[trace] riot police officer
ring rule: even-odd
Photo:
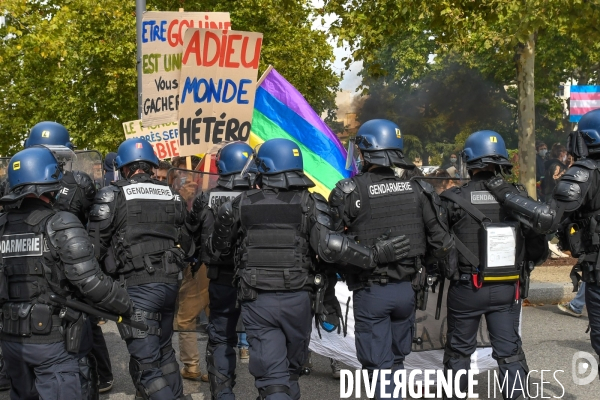
[[[80,171],[68,171],[64,169],[63,163],[73,161],[68,159],[70,153],[74,156],[73,152],[74,146],[70,140],[69,131],[61,124],[49,121],[43,121],[32,127],[29,137],[25,140],[24,147],[29,148],[36,146],[48,146],[56,155],[68,153],[65,159],[58,159],[60,168],[63,173],[61,181],[61,188],[52,207],[60,211],[68,211],[76,215],[83,225],[87,225],[89,212],[96,194],[96,187],[94,182],[87,173]],[[92,333],[85,335],[80,361],[80,374],[82,381],[83,399],[96,400],[99,392],[104,392],[112,388],[112,373],[109,355],[101,328],[96,324],[97,320],[92,316],[88,329]],[[98,384],[98,362],[102,365],[103,375]]]
[[[451,280],[447,298],[447,337],[444,358],[445,371],[453,371],[453,377],[459,371],[469,369],[471,356],[476,349],[477,343],[476,339],[481,317],[485,316],[493,351],[492,356],[498,363],[501,379],[506,384],[503,391],[504,399],[529,398],[528,392],[524,390],[529,370],[518,329],[523,298],[527,297],[529,275],[534,266],[544,261],[548,255],[548,247],[544,235],[538,234],[511,217],[509,213],[486,188],[486,182],[497,175],[509,173],[512,167],[503,139],[496,131],[477,131],[468,137],[461,155],[471,179],[467,184],[444,191],[441,196],[448,214],[449,225],[455,237],[456,257],[452,257],[445,271],[446,277]],[[523,187],[511,184],[508,190],[532,202]],[[459,388],[464,391],[467,385],[467,376],[463,375]]]
[[[143,139],[128,139],[119,146],[115,160],[115,165],[123,179],[112,183],[98,192],[90,213],[89,233],[95,238],[98,254],[108,273],[120,275],[127,285],[127,290],[135,305],[133,319],[148,324],[148,331],[142,331],[125,326],[119,326],[121,337],[126,341],[130,356],[129,370],[139,398],[156,400],[181,398],[183,390],[181,377],[171,342],[175,304],[178,290],[177,277],[184,264],[184,259],[195,252],[191,235],[185,225],[187,213],[185,204],[179,195],[174,194],[166,183],[151,178],[152,168],[157,168],[159,163],[150,143]]]
[[[81,296],[112,312],[128,316],[134,309],[126,290],[102,272],[93,253],[93,246],[81,222],[72,213],[54,210],[52,204],[61,187],[62,172],[51,151],[41,147],[33,147],[20,152],[11,158],[8,173],[9,193],[0,200],[3,205],[11,205],[0,217],[0,225],[2,270],[0,274],[0,298],[2,302],[3,326],[1,336],[3,353],[12,385],[11,398],[27,399],[50,398],[82,398],[82,390],[79,378],[78,353],[87,316],[72,309],[59,316],[60,308],[52,302],[50,295],[55,294],[64,297]],[[57,373],[62,377],[56,380]]]
[[[255,157],[258,173],[256,184],[260,189],[246,191],[232,201],[222,205],[217,212],[213,232],[207,242],[207,252],[212,259],[229,257],[233,252],[236,265],[236,278],[238,282],[238,299],[241,303],[241,313],[250,346],[249,368],[259,392],[259,398],[265,400],[296,400],[300,398],[298,379],[308,351],[312,317],[310,292],[316,287],[318,291],[325,286],[323,271],[316,270],[318,254],[320,260],[362,270],[393,261],[404,256],[410,247],[403,236],[378,241],[369,248],[342,234],[333,231],[334,215],[323,196],[307,191],[315,185],[303,172],[302,154],[298,144],[286,139],[272,139],[262,144]],[[315,304],[316,309],[322,308],[322,304]]]
[[[343,220],[343,227],[361,243],[369,246],[375,244],[378,238],[403,234],[410,239],[410,252],[400,259],[357,274],[345,274],[348,287],[354,292],[353,299],[357,356],[363,367],[372,373],[374,369],[402,370],[405,357],[411,352],[416,302],[415,289],[420,290],[416,282],[414,290],[410,280],[423,274],[422,262],[426,252],[437,258],[443,258],[452,246],[452,238],[441,215],[440,201],[432,186],[419,180],[406,180],[396,177],[393,168],[397,167],[409,170],[417,168],[404,159],[402,134],[399,127],[389,120],[375,119],[366,122],[359,128],[355,140],[362,163],[362,173],[352,178],[341,180],[331,192],[329,202]],[[376,395],[379,399],[381,378],[378,378]],[[393,383],[386,388],[385,393],[393,393]]]
[[[61,189],[53,206],[58,210],[63,211],[69,211],[76,215],[85,226],[88,220],[88,214],[96,193],[96,187],[94,182],[87,173],[80,171],[63,171],[63,176],[61,180]],[[30,135],[25,141],[24,146],[26,148],[43,145],[54,146],[64,146],[72,150],[74,146],[70,141],[69,132],[64,126],[58,123],[49,121],[45,121],[37,124],[31,128]]]
[[[236,346],[238,341],[236,326],[241,311],[237,306],[237,289],[234,285],[234,262],[232,252],[221,259],[210,260],[205,252],[198,258],[208,266],[210,310],[208,329],[209,340],[207,345],[206,358],[212,399],[227,400],[236,399],[232,390],[235,384]],[[248,172],[242,176],[242,170],[253,154],[253,150],[247,143],[235,142],[226,145],[218,152],[216,160],[219,176],[216,187],[198,195],[193,204],[193,208],[190,214],[190,224],[195,232],[197,249],[200,250],[211,232],[214,224],[214,210],[225,201],[232,200],[244,191],[253,187],[257,168],[252,164]],[[196,338],[193,334],[190,349],[198,352]],[[183,343],[184,339],[180,332],[180,343],[183,353]]]
[[[547,199],[547,204],[530,201],[510,191],[510,186],[499,177],[488,182],[488,187],[505,207],[525,220],[538,232],[545,233],[558,231],[561,247],[570,250],[573,257],[579,257],[571,276],[576,287],[581,277],[585,283],[585,297],[591,331],[590,336],[592,347],[600,356],[600,253],[599,249],[600,237],[600,229],[598,223],[600,212],[600,110],[594,110],[584,114],[578,124],[578,130],[570,134],[567,143],[567,150],[573,157],[575,161],[558,182],[551,199]]]

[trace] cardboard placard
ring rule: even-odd
[[[135,121],[124,122],[123,125],[126,139],[136,138],[140,137],[145,139],[152,144],[155,153],[160,160],[179,156],[178,122],[174,122],[152,126],[143,127],[142,120],[133,120]]]
[[[177,121],[177,114],[179,102],[179,78],[181,73],[183,40],[187,28],[209,28],[227,30],[231,27],[229,12],[146,12],[143,17],[142,30],[142,118],[143,126],[152,126]]]
[[[214,145],[223,141],[247,141],[249,137],[254,106],[259,61],[263,35],[262,33],[189,28],[185,34],[181,76],[179,88],[180,101],[179,112],[179,149],[182,156],[205,153]]]

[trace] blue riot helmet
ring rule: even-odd
[[[253,151],[251,147],[246,142],[235,142],[227,144],[217,152],[216,162],[219,175],[225,176],[242,172],[248,160],[252,157]],[[249,172],[257,172],[255,165],[251,165]]]
[[[312,187],[316,185],[304,174],[302,154],[300,147],[294,142],[288,139],[279,138],[267,140],[255,150],[255,161],[259,175],[257,182],[260,187],[267,186],[286,189],[292,187],[302,188],[303,187]]]
[[[489,130],[483,130],[474,133],[469,136],[465,142],[464,149],[461,154],[462,161],[466,163],[467,170],[479,168],[484,168],[490,164],[496,165],[508,171],[512,168],[504,141],[499,133]]]
[[[27,148],[38,145],[44,145],[65,146],[70,149],[74,149],[74,145],[70,141],[70,136],[68,130],[62,125],[58,123],[50,121],[44,121],[37,124],[31,129],[29,137],[24,141],[24,147]]]
[[[7,175],[9,193],[1,199],[1,203],[8,203],[16,201],[24,197],[29,194],[34,194],[37,198],[46,193],[57,192],[61,189],[60,181],[62,178],[62,173],[57,160],[49,149],[42,147],[33,147],[21,151],[14,155],[9,161]]]
[[[130,166],[130,172],[129,176],[122,175],[128,179],[136,170],[141,169],[150,174],[152,172],[151,167],[158,168],[159,164],[158,158],[154,152],[152,145],[144,139],[140,138],[132,138],[122,142],[117,151],[117,155],[114,160],[115,168],[121,171],[124,166]]]
[[[414,165],[404,160],[403,151],[403,140],[401,131],[398,125],[391,121],[383,119],[374,119],[363,123],[359,129],[355,138],[355,143],[363,158],[363,170],[367,169],[372,165],[388,167],[414,168]]]
[[[260,146],[256,155],[256,162],[259,174],[270,175],[282,173],[288,171],[303,171],[303,162],[301,150],[297,144],[291,140],[280,138],[267,140]]]
[[[589,112],[583,115],[578,123],[578,130],[570,134],[567,141],[567,151],[577,159],[586,158],[589,154],[594,155],[600,153],[600,108]]]

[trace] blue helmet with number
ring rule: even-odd
[[[233,142],[235,143],[230,143],[221,148],[217,154],[216,163],[219,175],[224,176],[242,172],[246,164],[254,152],[251,147],[245,142]],[[248,172],[257,172],[255,165],[251,164]]]
[[[58,162],[50,150],[43,147],[34,147],[20,151],[11,158],[8,165],[7,178],[9,193],[2,198],[2,203],[12,202],[20,199],[29,194],[34,194],[38,197],[45,193],[58,192],[61,187],[60,181],[62,178],[62,173]]]
[[[118,149],[115,159],[115,167],[119,169],[130,164],[137,162],[145,162],[156,168],[159,166],[159,161],[151,144],[147,140],[140,138],[131,138],[133,139],[128,139],[121,143]]]
[[[414,168],[414,165],[405,161],[403,154],[403,140],[401,131],[398,125],[391,121],[383,119],[374,119],[363,123],[359,129],[355,138],[355,144],[362,154],[364,161],[362,171],[367,170],[372,165],[388,167]]]
[[[24,141],[24,147],[27,148],[38,145],[48,145],[65,146],[71,149],[74,149],[74,145],[70,141],[70,136],[68,130],[62,125],[58,123],[50,121],[44,121],[37,124],[31,129],[29,137]]]
[[[297,144],[289,139],[279,138],[267,140],[260,146],[256,155],[256,161],[258,172],[264,175],[271,175],[278,174],[289,171],[303,171],[303,162],[301,150]]]
[[[466,162],[467,169],[479,168],[483,168],[490,164],[494,164],[507,167],[513,167],[509,160],[509,156],[503,138],[497,132],[489,130],[482,130],[474,133],[469,136],[465,142],[464,149],[462,153],[463,161]]]

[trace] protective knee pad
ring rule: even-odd
[[[229,377],[219,372],[215,364],[215,360],[214,353],[217,347],[208,342],[206,352],[206,359],[211,395],[213,399],[217,399],[219,393],[221,393],[224,389],[228,388],[232,389],[235,385],[235,373],[233,376]]]
[[[288,387],[284,385],[271,385],[266,387],[258,389],[259,391],[259,398],[256,400],[266,400],[268,396],[277,393],[286,393],[289,397],[290,395],[290,391]]]
[[[99,395],[98,380],[99,380],[97,368],[97,363],[95,357],[91,354],[86,355],[78,360],[80,381],[81,383],[82,399],[87,400],[99,400]]]
[[[153,380],[146,386],[143,385],[141,381],[143,371],[160,367],[160,363],[159,361],[152,363],[142,364],[132,357],[131,356],[129,366],[129,371],[138,394],[145,400],[149,400],[150,396],[168,386],[168,383],[164,377],[160,377]]]

